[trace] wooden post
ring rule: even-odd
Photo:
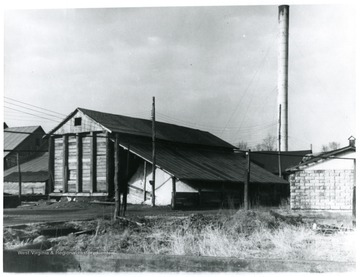
[[[111,198],[114,196],[114,145],[109,137],[110,135],[107,131],[106,134],[106,166],[106,183],[107,187],[108,197]]]
[[[64,193],[68,192],[68,135],[63,135],[63,157],[62,155],[63,161],[63,191]]]
[[[116,134],[115,144],[114,148],[115,156],[114,160],[115,170],[114,176],[115,194],[115,204],[114,219],[115,221],[119,215],[120,217],[120,207],[121,203],[120,192],[120,182],[119,178],[120,166],[120,155],[119,140],[119,136],[120,135]]]
[[[21,171],[20,161],[19,152],[17,152],[17,158],[18,174],[18,185],[19,187],[18,194],[20,205],[21,205],[22,188],[22,184]]]
[[[129,168],[130,164],[130,147],[129,145],[127,150],[126,165],[126,171],[123,186],[123,192],[122,190],[123,196],[123,203],[122,216],[125,217],[125,215],[127,208],[127,199],[128,187],[128,183],[130,172]]]
[[[202,205],[202,195],[201,188],[199,188],[198,191],[198,198],[199,202],[198,203],[200,208]]]
[[[155,119],[155,97],[153,97],[152,110],[152,183],[151,181],[152,187],[152,206],[155,207],[155,179],[156,161],[155,140],[156,138]]]
[[[222,182],[221,191],[221,206],[223,209],[224,205],[225,194],[224,191],[224,185]]]
[[[146,181],[147,177],[147,163],[148,162],[144,161],[144,174],[143,183],[143,187],[144,201],[148,200],[146,198],[146,185],[147,179]]]
[[[251,151],[250,148],[246,154],[247,156],[247,161],[246,176],[244,186],[244,208],[245,210],[249,210],[249,192],[250,174],[250,153]]]
[[[176,207],[176,178],[174,177],[172,177],[172,202],[171,200],[172,205],[172,209],[175,209]]]
[[[275,184],[273,184],[273,198],[274,198],[272,202],[272,204],[273,206],[278,205],[281,203],[276,200],[278,200],[277,193],[277,185]]]
[[[83,188],[82,187],[82,171],[83,167],[82,163],[82,159],[83,153],[82,155],[83,150],[82,143],[82,138],[81,134],[76,134],[76,138],[77,156],[77,173],[76,178],[77,192],[82,192]]]
[[[48,168],[49,177],[48,182],[47,193],[49,194],[53,191],[54,185],[54,137],[50,136],[48,140],[48,151],[49,153]]]
[[[96,192],[97,174],[96,175],[97,171],[96,169],[97,167],[96,154],[97,150],[96,133],[92,132],[90,134],[91,138],[90,139],[90,179],[91,193]]]

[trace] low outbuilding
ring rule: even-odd
[[[41,126],[24,126],[22,127],[12,127],[4,128],[4,169],[7,169],[16,165],[17,165],[18,161],[21,163],[29,160],[36,156],[38,152],[36,151],[40,150],[44,142],[42,138],[45,134],[45,133]]]
[[[355,202],[355,175],[356,155],[355,138],[350,137],[348,146],[335,150],[313,155],[305,156],[302,162],[295,166],[288,168],[287,171],[290,175],[289,179],[290,183],[290,201],[291,209],[298,210],[346,210],[351,211]]]
[[[4,184],[3,188],[4,192],[10,194],[15,195],[19,195],[19,181],[21,181],[21,194],[29,196],[30,195],[41,195],[45,196],[48,192],[47,191],[47,183],[49,178],[48,169],[48,161],[49,157],[47,152],[41,154],[29,161],[20,164],[20,167],[16,166],[10,168],[4,171]],[[20,175],[19,172],[19,167],[20,169]]]

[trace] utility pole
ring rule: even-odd
[[[246,176],[244,184],[244,208],[245,210],[249,210],[249,192],[250,174],[250,154],[251,150],[249,149],[247,153],[246,151],[247,161]]]
[[[156,164],[156,160],[155,141],[156,137],[155,118],[155,97],[153,97],[152,100],[153,100],[152,103],[152,179],[151,183],[152,187],[152,206],[155,207],[155,176]]]
[[[278,126],[279,124],[278,133],[278,163],[279,177],[282,177],[281,159],[281,103],[279,106],[279,119]]]
[[[19,153],[18,151],[17,154],[17,159],[18,171],[18,175],[19,189],[19,193],[18,191],[19,195],[18,195],[19,197],[20,206],[21,204],[22,188],[21,171],[20,162]]]
[[[144,175],[143,179],[144,178],[143,182],[144,182],[143,187],[143,191],[144,203],[146,200],[146,190],[147,174],[147,163],[148,162],[144,161]]]

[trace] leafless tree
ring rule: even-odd
[[[276,150],[276,137],[269,134],[261,141],[263,142],[258,144],[252,149],[255,151],[272,151]]]
[[[237,145],[237,147],[241,150],[248,150],[249,148],[248,143],[244,141],[240,141]]]
[[[339,148],[340,147],[340,143],[336,142],[330,142],[326,145],[322,145],[321,151],[324,152],[335,150]]]
[[[253,148],[254,151],[261,151],[265,149],[263,149],[263,145],[264,144],[260,143],[258,144],[254,147]]]
[[[264,138],[262,143],[263,147],[263,150],[268,151],[272,151],[276,150],[276,146],[275,148],[276,142],[276,137],[269,134],[268,134],[266,138]]]

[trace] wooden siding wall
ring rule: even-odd
[[[101,137],[97,137],[96,145],[97,145],[96,149],[96,153],[97,173],[96,177],[97,183],[97,191],[100,192],[106,192],[107,190],[106,177],[107,172],[106,157],[106,148],[107,138],[103,136]]]
[[[77,187],[76,183],[77,179],[77,153],[76,140],[76,136],[69,136],[68,141],[68,171],[69,169],[68,176],[68,192],[75,192],[77,191]]]
[[[82,165],[82,184],[83,192],[89,192],[91,191],[90,174],[90,166],[91,152],[91,148],[90,141],[91,139],[89,135],[85,136],[85,134],[82,138]]]
[[[63,141],[62,137],[58,138],[55,138],[54,141],[54,188],[54,192],[63,192],[63,180],[62,182],[63,174],[63,159],[62,155],[63,149]]]
[[[90,133],[85,134],[70,134],[62,136],[54,137],[54,187],[53,192],[67,192],[71,193],[80,192],[107,192],[107,180],[106,151],[107,139],[103,133]],[[63,159],[67,157],[67,162]],[[67,140],[63,138],[67,136]]]
[[[103,131],[103,129],[100,124],[99,124],[81,112],[79,111],[73,116],[58,129],[54,134],[57,135],[72,134],[76,133],[95,132],[99,132]],[[79,118],[80,116],[81,120],[81,125],[77,126],[75,126],[74,121],[75,123],[75,118]]]

